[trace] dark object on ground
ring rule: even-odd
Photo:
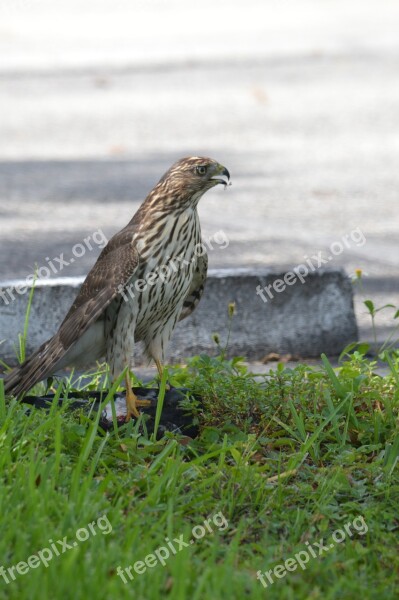
[[[185,399],[191,392],[185,388],[173,388],[166,391],[157,435],[158,439],[168,432],[180,433],[193,438],[199,434],[199,427],[193,423],[193,414],[186,408],[180,407],[180,401]],[[101,402],[105,400],[107,391],[83,391],[70,392],[68,396],[69,406],[71,410],[82,408],[88,411],[92,408],[93,403],[95,412],[99,409]],[[151,404],[147,407],[141,407],[140,412],[144,414],[145,424],[148,433],[153,433],[159,389],[143,388],[134,388],[134,393],[141,399],[149,400]],[[125,425],[126,409],[125,392],[115,394],[114,399],[118,426]],[[54,393],[43,397],[31,396],[25,396],[22,401],[35,407],[49,409],[54,399]],[[99,424],[105,431],[113,428],[111,403],[108,403],[103,410],[100,419]],[[195,399],[201,403],[202,399],[195,394]],[[63,399],[59,398],[59,405],[63,404]]]

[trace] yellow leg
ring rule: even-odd
[[[163,367],[159,359],[155,359],[155,363],[157,368],[160,380],[161,382],[162,378],[163,372]]]
[[[136,419],[141,415],[136,407],[142,406],[142,407],[146,406],[147,407],[151,405],[151,401],[147,400],[139,400],[134,393],[132,388],[130,379],[129,372],[127,372],[125,377],[126,389],[126,409],[127,407],[126,421],[130,420],[133,415]]]
[[[154,359],[158,371],[160,383],[162,381],[163,371],[163,366],[159,360],[160,359]],[[166,384],[166,389],[169,390],[172,388],[168,382]]]

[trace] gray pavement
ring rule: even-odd
[[[359,267],[364,272],[364,294],[356,295],[356,310],[362,338],[369,339],[372,331],[361,300],[371,297],[378,306],[386,303],[399,304],[399,172],[396,165],[399,147],[399,6],[397,2],[300,0],[278,4],[265,0],[203,2],[195,8],[181,0],[149,2],[73,0],[62,5],[45,0],[0,0],[0,153],[0,281],[28,276],[36,263],[41,267],[60,255],[71,258],[73,246],[100,228],[108,238],[126,223],[146,193],[174,160],[188,154],[210,154],[228,167],[233,177],[233,187],[211,191],[200,203],[205,238],[223,230],[230,245],[210,251],[210,267],[258,267],[273,270],[290,269],[321,251],[330,268],[344,267],[350,275]],[[95,246],[55,275],[73,276],[87,273],[100,249]],[[388,310],[378,315],[378,335],[382,340],[395,325]],[[330,251],[345,240],[344,249],[335,255]]]

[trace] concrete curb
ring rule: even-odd
[[[197,310],[187,319],[178,324],[170,345],[168,357],[171,362],[202,352],[215,353],[215,344],[212,338],[212,333],[218,333],[222,347],[227,339],[229,325],[228,304],[234,301],[236,305],[236,314],[233,319],[229,347],[229,355],[242,355],[251,360],[258,360],[270,352],[289,353],[303,357],[317,357],[323,352],[329,355],[337,355],[349,343],[357,340],[358,334],[353,305],[353,294],[351,282],[343,270],[320,270],[309,274],[303,285],[298,279],[278,294],[271,287],[272,299],[264,291],[265,303],[256,291],[257,286],[265,287],[284,277],[285,273],[226,269],[215,271],[210,271],[204,295]],[[54,334],[75,297],[83,278],[61,278],[37,283],[32,304],[27,345],[28,354],[44,341]],[[22,282],[6,282],[0,286],[0,342],[0,358],[11,365],[15,364],[15,349],[18,343],[18,333],[23,332],[28,293],[21,294],[15,293],[15,287]],[[143,363],[139,349],[136,358],[138,365]],[[9,288],[14,289],[14,300],[10,300]]]

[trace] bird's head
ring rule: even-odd
[[[222,165],[212,159],[204,157],[187,157],[179,160],[166,172],[157,185],[155,189],[161,195],[175,208],[190,206],[195,206],[200,198],[206,191],[219,184],[229,185],[230,179],[229,171]]]

